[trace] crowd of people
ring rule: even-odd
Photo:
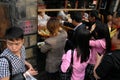
[[[45,39],[45,44],[42,46],[40,48],[42,52],[42,53],[46,53],[47,56],[46,61],[46,67],[52,68],[51,71],[50,73],[47,68],[45,72],[49,73],[49,77],[51,74],[51,79],[50,77],[46,80],[58,80],[59,78],[59,67],[58,67],[61,61],[62,61],[61,67],[60,67],[63,72],[66,72],[70,64],[71,58],[71,54],[73,50],[73,70],[71,78],[71,80],[94,80],[98,79],[103,80],[118,80],[120,79],[118,75],[120,71],[119,62],[120,64],[119,52],[119,46],[120,48],[119,42],[119,38],[120,30],[119,32],[120,27],[119,26],[120,22],[119,21],[120,17],[120,13],[119,11],[113,14],[109,14],[107,17],[107,23],[103,23],[101,18],[99,17],[99,13],[97,10],[93,10],[89,12],[71,11],[70,14],[70,19],[72,20],[65,19],[65,20],[58,17],[55,18],[60,20],[59,21],[61,24],[61,29],[66,31],[67,33],[67,35],[64,34],[64,38],[61,38],[64,40],[59,39],[55,39],[55,36],[49,36],[49,37]],[[46,26],[48,30],[49,32],[50,30],[50,26],[49,22],[54,18],[50,18]],[[64,29],[64,25],[73,29],[68,30]],[[53,62],[49,65],[49,67],[47,63],[55,59],[56,57],[56,61]],[[54,42],[53,44],[50,39],[49,41],[51,42],[46,42],[49,38],[53,40]],[[51,25],[55,27],[55,25],[54,21],[52,21],[52,22],[54,25]],[[60,44],[62,44],[62,46],[60,46],[58,41],[60,41]],[[52,51],[57,50],[57,53]],[[54,31],[55,32],[53,28],[51,28],[53,32]],[[56,35],[57,38],[60,38],[58,37],[60,36]],[[44,48],[46,52],[43,52]],[[53,67],[57,66],[54,69]],[[58,30],[58,32],[62,32],[60,31]],[[48,58],[50,59],[48,62]],[[61,34],[60,34],[61,36],[63,35]],[[56,54],[58,55],[53,55]],[[87,18],[86,16],[87,14]],[[62,50],[62,54],[61,52]],[[59,54],[59,58],[58,56]],[[108,61],[107,59],[108,57]],[[52,77],[53,75],[53,79]]]
[[[107,23],[102,23],[102,22],[99,16],[99,12],[97,10],[93,10],[88,12],[76,11],[72,11],[68,12],[69,14],[69,19],[67,13],[64,18],[59,15],[55,17],[48,16],[44,11],[39,13],[38,17],[38,32],[40,38],[43,38],[41,43],[38,45],[41,53],[38,54],[46,54],[45,70],[46,74],[46,80],[59,80],[60,78],[59,73],[59,69],[63,70],[62,71],[62,72],[66,72],[71,62],[71,54],[73,51],[73,63],[72,67],[73,67],[71,78],[71,80],[97,80],[95,79],[102,80],[120,80],[120,75],[119,77],[120,71],[120,11],[118,11],[113,14],[108,15],[107,19]],[[0,67],[0,80],[13,80],[10,78],[20,73],[26,78],[27,78],[28,73],[33,76],[38,74],[39,72],[34,69],[30,63],[25,60],[25,48],[23,44],[24,44],[24,33],[22,29],[18,27],[11,27],[6,30],[5,37],[7,47],[0,55]],[[48,31],[47,36],[42,35],[41,36],[42,32],[39,32],[39,30],[43,29]],[[12,75],[9,68],[9,63],[7,59],[3,57],[3,56],[7,57],[10,61],[12,65]],[[65,30],[65,26],[70,27],[70,29]],[[45,9],[45,6],[43,6],[43,9]]]

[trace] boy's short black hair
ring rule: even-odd
[[[24,38],[24,31],[19,27],[11,27],[7,29],[5,34],[5,38],[9,40],[13,40],[22,39]]]

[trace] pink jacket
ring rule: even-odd
[[[89,63],[91,64],[95,64],[97,59],[96,57],[96,53],[103,54],[105,53],[106,46],[105,39],[101,39],[97,40],[90,40],[91,52],[91,54],[92,58],[91,58]]]
[[[86,67],[89,61],[89,58],[87,62],[80,63],[81,58],[77,59],[77,52],[75,48],[74,52],[73,59],[73,71],[72,75],[71,80],[84,80],[85,70]],[[70,64],[71,58],[71,50],[68,50],[66,54],[63,55],[62,60],[63,61],[61,65],[61,69],[63,72],[67,72],[66,71],[68,68]],[[91,55],[90,56],[91,58]]]

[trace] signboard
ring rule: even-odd
[[[37,21],[35,20],[27,20],[25,21],[21,21],[18,23],[18,27],[22,28],[24,31],[25,36],[27,34],[29,34],[36,33],[37,31]]]

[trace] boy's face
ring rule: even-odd
[[[24,39],[20,39],[16,40],[12,40],[14,41],[8,40],[6,41],[7,45],[8,50],[9,49],[15,54],[19,52],[24,42]]]

